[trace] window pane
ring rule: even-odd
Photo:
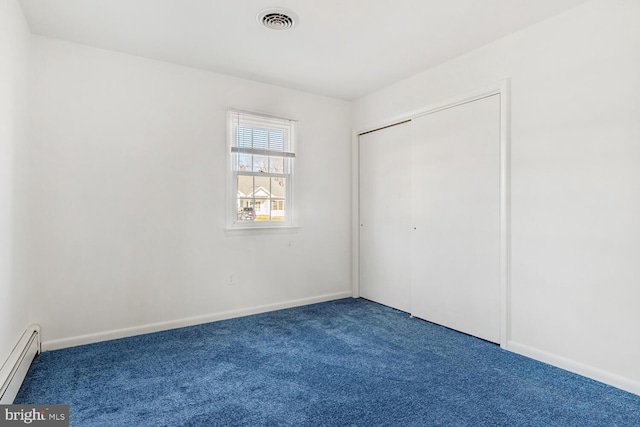
[[[256,172],[260,172],[267,173],[269,168],[268,169],[269,156],[262,156],[254,155],[253,158],[253,171]]]
[[[252,198],[254,190],[253,189],[253,182],[254,176],[248,176],[238,175],[238,184],[237,188],[238,192],[238,198]]]
[[[271,198],[286,199],[286,178],[276,177],[271,177]]]
[[[270,221],[270,206],[268,200],[261,200],[255,199],[254,201],[255,221]]]
[[[238,204],[239,206],[237,216],[237,221],[255,221],[255,213],[253,205],[253,199],[238,199]]]
[[[255,184],[254,193],[255,205],[256,221],[270,221],[270,214],[271,182],[269,177],[263,177],[255,176]]]
[[[237,170],[240,171],[250,171],[252,166],[252,155],[250,154],[238,153],[237,155],[236,153],[237,159]]]
[[[237,221],[284,221],[286,218],[285,210],[286,188],[286,178],[278,177],[252,176],[237,175],[238,186],[237,205]]]
[[[283,200],[278,200],[272,199],[271,206],[271,215],[272,221],[284,221],[285,219],[285,209],[284,211],[285,201]]]
[[[272,173],[285,173],[284,168],[284,158],[282,157],[276,157],[270,156],[269,159],[269,172]]]
[[[272,221],[284,221],[286,216],[285,209],[286,187],[286,178],[274,177],[271,178],[272,198]]]
[[[271,186],[270,177],[256,176],[255,179],[255,187],[254,198],[267,199],[271,197]]]
[[[238,178],[237,211],[237,221],[255,221],[254,201],[252,197],[254,192],[253,187],[253,176],[243,176],[239,175]]]

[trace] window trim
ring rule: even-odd
[[[227,182],[227,195],[224,207],[226,214],[226,231],[268,230],[277,231],[295,230],[299,228],[295,220],[294,186],[295,182],[295,163],[294,159],[297,147],[298,129],[298,120],[275,115],[234,108],[228,108],[226,118],[227,137],[226,142],[226,165],[225,170]],[[277,197],[278,200],[285,200],[285,219],[276,221],[237,221],[238,188],[237,177],[243,175],[262,176],[266,177],[273,176],[282,177],[282,174],[246,172],[236,170],[234,166],[234,154],[246,152],[246,150],[235,145],[234,140],[235,125],[232,120],[239,115],[248,117],[249,121],[253,118],[258,122],[263,118],[266,126],[270,126],[269,121],[273,121],[272,128],[281,128],[289,133],[288,147],[282,153],[282,157],[290,159],[289,171],[286,175],[287,181],[285,198]],[[254,149],[254,151],[264,151],[264,155],[273,155],[273,151]],[[273,199],[269,198],[269,205]]]

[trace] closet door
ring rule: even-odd
[[[410,259],[411,217],[410,126],[410,121],[380,130],[361,135],[359,140],[360,236],[360,296],[403,311],[410,312]]]
[[[411,313],[415,316],[494,342],[499,342],[500,334],[500,215],[500,96],[495,95],[417,118],[412,121],[412,226],[412,300]]]

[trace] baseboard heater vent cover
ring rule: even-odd
[[[0,404],[12,404],[20,388],[30,366],[35,356],[40,353],[41,349],[40,338],[40,327],[37,325],[30,325],[26,330],[14,348],[9,357],[0,370]]]

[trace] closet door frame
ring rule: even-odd
[[[494,95],[500,95],[500,204],[499,208],[500,216],[500,321],[500,346],[506,350],[511,337],[510,294],[510,125],[510,85],[508,79],[486,87],[405,113],[366,126],[353,132],[352,137],[352,284],[352,297],[359,297],[359,260],[360,252],[359,243],[360,237],[359,216],[359,135],[409,120],[424,115],[433,113]]]

